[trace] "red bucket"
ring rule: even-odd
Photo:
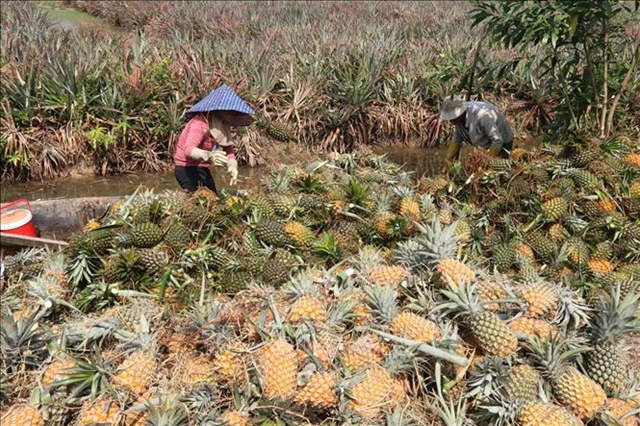
[[[20,235],[32,237],[36,237],[38,236],[33,219],[33,215],[28,200],[24,199],[21,199],[8,203],[0,205],[0,232]]]

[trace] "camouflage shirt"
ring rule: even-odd
[[[488,148],[492,146],[501,148],[503,144],[511,142],[514,136],[512,128],[503,113],[494,106],[488,103],[477,101],[465,102],[466,108],[466,119],[464,125],[460,124],[456,125],[453,141],[457,143],[467,142],[477,147],[484,148]]]

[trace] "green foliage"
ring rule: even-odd
[[[559,101],[556,110],[555,130],[559,133],[586,129],[605,138],[613,131],[616,108],[623,97],[637,89],[637,82],[630,81],[640,54],[640,44],[626,33],[631,22],[637,19],[625,3],[614,0],[593,0],[577,2],[552,2],[539,0],[526,2],[514,1],[492,2],[477,0],[471,14],[474,27],[485,22],[488,33],[505,48],[518,50],[521,55],[502,66],[502,71],[513,69],[522,61],[532,70],[532,78],[539,77],[542,84],[547,85]],[[635,1],[636,13],[640,3]]]

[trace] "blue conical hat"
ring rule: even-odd
[[[227,85],[222,85],[214,90],[190,109],[186,113],[191,113],[215,111],[235,111],[252,116],[256,113],[247,103],[242,100],[232,88]]]

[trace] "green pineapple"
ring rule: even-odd
[[[124,247],[151,248],[160,243],[163,237],[163,230],[157,225],[150,222],[145,222],[134,226],[122,235],[120,241],[122,246]]]
[[[499,244],[494,248],[492,260],[497,269],[501,272],[506,272],[510,268],[516,263],[516,259],[515,242],[509,242],[507,243]]]
[[[595,189],[601,187],[602,183],[598,176],[592,173],[587,170],[581,169],[574,169],[568,174],[574,181],[576,185],[585,189]]]
[[[544,235],[541,231],[537,230],[533,230],[526,233],[524,237],[525,241],[538,255],[543,260],[547,262],[551,262],[555,257],[557,250],[556,244],[551,240]]]
[[[287,219],[295,209],[297,205],[296,200],[293,196],[276,193],[268,195],[269,202],[273,207],[274,213],[278,216],[282,218]]]
[[[274,257],[267,260],[265,264],[262,272],[263,276],[265,282],[277,288],[281,286],[290,279],[290,275],[291,267],[284,262],[280,259]]]
[[[276,247],[282,246],[288,244],[290,241],[286,233],[284,224],[272,219],[262,218],[257,223],[255,227],[255,233],[258,239],[259,239],[266,244]]]
[[[168,228],[163,240],[165,242],[169,245],[173,247],[179,247],[186,246],[190,244],[192,240],[192,235],[190,231],[185,226],[178,224],[171,224]]]
[[[242,271],[231,271],[227,272],[221,276],[216,286],[219,292],[229,294],[234,294],[247,288],[252,281],[252,277],[248,272]]]
[[[478,296],[475,292],[475,286],[468,283],[463,283],[451,290],[443,290],[442,294],[449,300],[436,307],[438,311],[443,310],[449,313],[454,313],[456,317],[462,317],[463,323],[470,331],[482,352],[488,356],[506,356],[514,353],[518,346],[517,337],[499,317],[494,313],[483,309]]]
[[[150,275],[155,276],[161,275],[162,272],[169,262],[169,260],[166,252],[156,247],[152,249],[144,248],[136,250],[139,256],[139,263],[141,267],[148,271]]]
[[[610,394],[617,394],[625,389],[628,381],[629,366],[622,350],[621,337],[628,333],[640,331],[640,318],[635,314],[640,304],[640,294],[631,291],[625,295],[618,286],[613,289],[601,297],[599,305],[594,311],[591,323],[590,342],[593,349],[587,356],[587,371],[590,377],[598,383]]]
[[[549,221],[555,221],[562,218],[567,214],[569,206],[569,202],[565,197],[561,196],[557,196],[545,202],[541,206],[541,211],[544,218]]]
[[[538,390],[541,377],[540,373],[534,368],[527,364],[520,364],[510,368],[507,374],[507,378],[505,387],[507,393],[513,401],[531,401],[536,399],[538,395]]]
[[[598,158],[600,154],[596,149],[591,149],[587,148],[579,151],[571,156],[570,160],[573,166],[580,168],[585,167],[594,160]]]
[[[591,258],[600,258],[611,259],[613,255],[613,244],[609,241],[602,241],[598,242],[591,253]]]

